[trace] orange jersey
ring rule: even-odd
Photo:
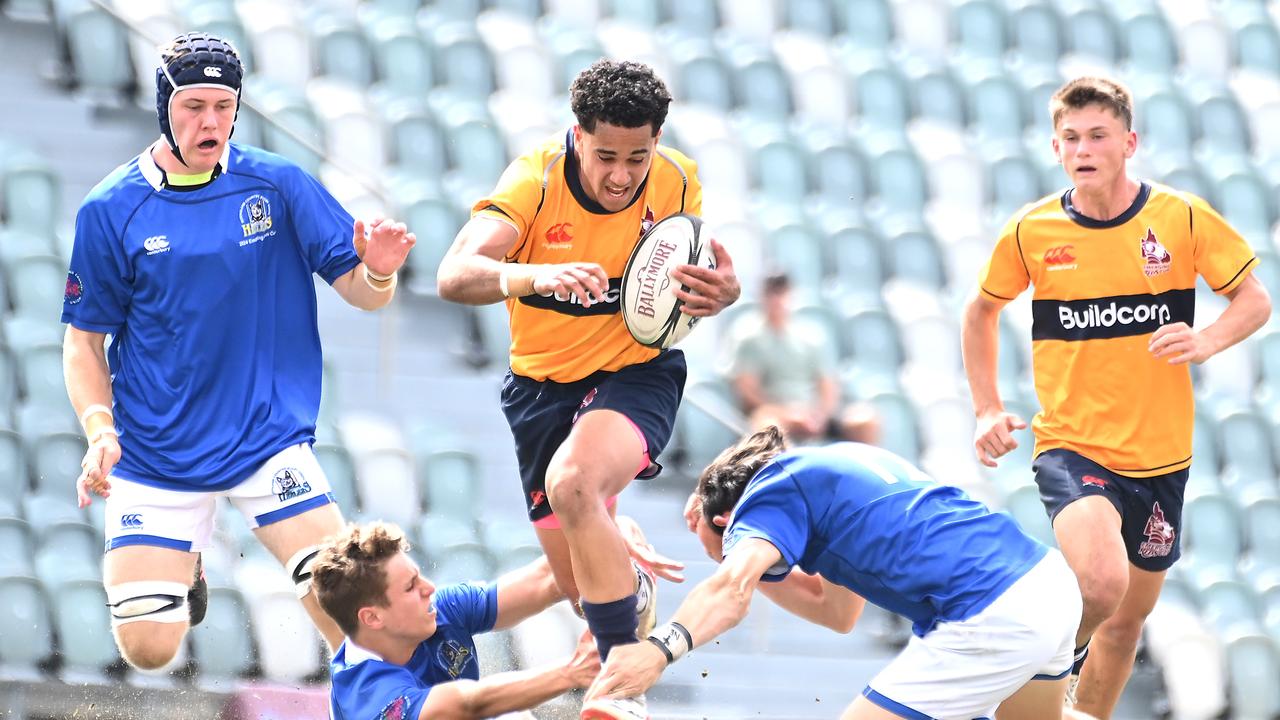
[[[570,130],[564,141],[553,140],[516,159],[504,172],[492,194],[473,205],[473,214],[494,218],[514,226],[519,238],[504,260],[538,265],[589,261],[600,265],[610,279],[606,301],[585,307],[574,297],[532,295],[507,300],[511,326],[510,364],[514,373],[537,380],[574,381],[601,370],[612,371],[652,359],[658,351],[637,343],[626,328],[620,310],[620,285],[626,263],[639,238],[657,221],[681,211],[700,216],[702,194],[695,163],[678,151],[659,145],[648,174],[630,206],[610,214],[587,196],[581,185]]]
[[[1167,358],[1154,358],[1147,348],[1152,334],[1159,326],[1181,321],[1193,326],[1197,274],[1218,294],[1234,291],[1258,262],[1245,240],[1201,198],[1163,186],[1144,184],[1131,207],[1115,220],[1099,221],[1078,214],[1070,205],[1070,194],[1049,196],[1022,209],[1005,227],[980,278],[980,290],[993,300],[1008,301],[1033,284],[1033,358],[1035,385],[1042,410],[1033,421],[1037,453],[1058,447],[1074,451],[1117,473],[1134,477],[1147,477],[1182,470],[1190,465],[1194,419],[1194,399],[1189,365],[1170,365]]]

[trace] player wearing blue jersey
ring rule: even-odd
[[[320,399],[322,367],[313,276],[318,274],[353,306],[373,311],[389,302],[414,236],[399,222],[356,222],[313,177],[277,155],[229,142],[238,107],[243,68],[233,47],[218,38],[195,33],[181,36],[164,49],[157,75],[157,107],[163,138],[108,176],[88,194],[78,213],[62,318],[68,325],[64,345],[65,385],[90,443],[76,484],[81,507],[96,493],[106,498],[106,551],[104,577],[115,635],[123,657],[137,667],[158,668],[173,659],[190,624],[204,615],[198,553],[211,543],[216,496],[227,496],[247,518],[261,542],[289,569],[303,603],[330,645],[337,646],[342,634],[309,596],[310,566],[318,541],[340,529],[343,521],[311,449]]]
[[[320,604],[348,636],[331,663],[330,717],[334,720],[372,720],[376,718],[480,718],[530,708],[573,688],[587,686],[599,670],[599,657],[587,635],[566,663],[541,670],[499,673],[481,680],[474,635],[512,626],[564,599],[545,557],[490,584],[462,583],[437,587],[424,576],[406,552],[410,547],[396,526],[377,522],[352,527],[330,539],[313,566],[313,582]]]
[[[866,600],[911,619],[914,635],[902,653],[874,678],[844,713],[843,718],[989,718],[999,705],[1000,720],[1082,717],[1062,708],[1081,603],[1077,582],[1061,555],[1024,534],[1007,514],[993,513],[957,488],[938,484],[902,458],[873,446],[849,443],[788,451],[778,429],[770,426],[725,451],[701,475],[689,519],[709,555],[722,564],[714,575],[694,589],[670,622],[656,629],[647,642],[615,649],[588,695],[588,704],[597,698],[643,692],[656,682],[664,668],[696,645],[706,644],[744,618],[757,586],[777,604],[807,620],[847,633],[854,625]]]

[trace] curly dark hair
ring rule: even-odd
[[[401,530],[393,524],[378,521],[363,525],[350,524],[342,533],[328,539],[326,545],[317,556],[312,566],[312,582],[319,605],[335,622],[347,637],[352,637],[359,627],[358,612],[363,607],[385,607],[387,603],[386,561],[400,552],[408,551],[410,547]]]
[[[740,499],[747,484],[765,464],[787,449],[786,441],[778,427],[772,425],[756,432],[723,451],[704,469],[699,478],[697,490],[704,518],[712,529],[722,535],[725,529],[712,522],[713,518],[733,509]]]
[[[594,132],[598,121],[625,128],[637,128],[650,125],[653,135],[657,135],[665,121],[672,98],[665,84],[648,65],[631,61],[617,61],[601,58],[578,74],[569,89],[572,109],[580,127],[588,133]]]

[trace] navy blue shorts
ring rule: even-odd
[[[600,409],[614,410],[626,416],[642,434],[646,444],[650,465],[636,476],[644,478],[653,477],[662,469],[655,461],[670,439],[685,383],[687,371],[684,355],[680,350],[666,350],[648,362],[629,366],[615,372],[599,371],[572,383],[533,380],[508,371],[502,389],[502,408],[512,431],[528,514],[533,522],[547,518],[553,511],[546,498],[545,473],[554,454],[567,438],[580,413]]]
[[[1158,572],[1169,569],[1180,556],[1181,524],[1184,493],[1189,474],[1187,469],[1163,475],[1144,478],[1133,478],[1114,473],[1075,452],[1063,449],[1052,449],[1038,455],[1032,466],[1041,497],[1052,521],[1061,510],[1074,501],[1087,496],[1098,495],[1108,499],[1122,518],[1122,533],[1130,562],[1142,570]]]

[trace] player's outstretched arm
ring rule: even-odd
[[[970,300],[964,311],[961,334],[963,363],[970,388],[977,423],[974,445],[977,458],[984,466],[996,467],[996,459],[1016,448],[1018,444],[1012,435],[1012,430],[1026,428],[1025,421],[1013,414],[1005,412],[998,388],[997,375],[998,341],[998,318],[1004,303],[997,303],[979,292]]]
[[[70,401],[82,424],[89,445],[81,464],[82,472],[77,480],[76,487],[79,508],[91,504],[91,492],[106,497],[111,489],[107,477],[122,455],[112,416],[112,394],[109,368],[105,355],[105,334],[87,331],[68,325],[64,338],[63,358],[65,383]]]
[[[763,583],[760,587],[761,592],[777,604],[798,617],[841,633],[848,633],[853,629],[865,605],[865,599],[846,588],[832,584],[819,575],[811,575],[794,568],[786,579],[777,583]]]
[[[532,708],[569,690],[587,686],[600,670],[599,656],[592,638],[588,635],[581,640],[573,656],[560,665],[538,670],[514,671],[496,674],[477,681],[456,681],[442,684],[432,688],[418,715],[419,720],[468,720],[491,717],[510,712]]]
[[[610,651],[609,660],[587,693],[587,700],[602,697],[630,697],[644,692],[655,684],[668,664],[678,659],[689,649],[707,643],[738,624],[748,613],[752,597],[762,575],[781,560],[781,553],[770,542],[757,538],[749,538],[738,543],[713,575],[695,587],[676,612],[670,623],[655,630],[654,635],[661,635],[665,628],[672,628],[677,624],[684,629],[683,639],[674,638],[665,651],[652,641],[616,646]],[[673,652],[671,659],[667,658],[667,652]]]
[[[508,573],[497,580],[497,612],[494,630],[510,628],[550,607],[566,597],[558,586],[545,556],[540,556],[531,563]]]
[[[353,269],[334,281],[333,287],[350,305],[365,310],[373,310],[386,306],[392,299],[397,282],[397,276],[416,240],[416,236],[407,230],[405,224],[390,220],[378,219],[366,226],[362,220],[356,220],[353,224],[353,245],[362,262]]]

